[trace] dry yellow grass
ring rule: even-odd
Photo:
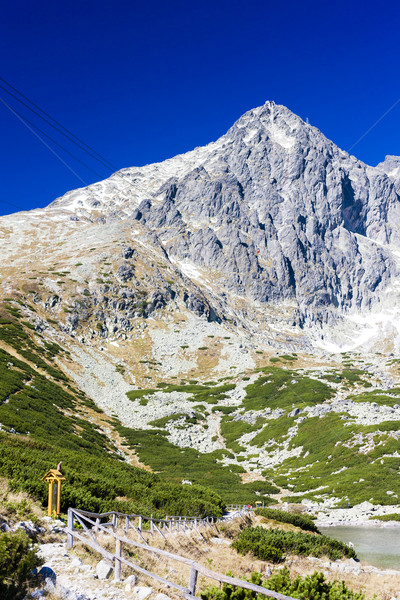
[[[13,520],[26,518],[27,514],[33,514],[35,517],[40,518],[44,516],[44,510],[40,503],[33,500],[26,493],[21,491],[15,492],[10,490],[9,484],[7,478],[0,477],[0,516],[6,520],[12,518]],[[25,504],[26,508],[22,508]]]

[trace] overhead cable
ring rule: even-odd
[[[64,161],[62,157],[60,157],[58,153],[46,143],[43,139],[19,114],[9,105],[0,97],[0,102],[2,102],[24,125],[53,153],[59,160],[65,166],[86,186],[89,184],[83,180],[74,170],[70,165]]]
[[[0,88],[40,118],[81,149],[91,156],[109,170],[118,170],[118,168],[113,165],[106,159],[99,154],[78,138],[71,133],[72,137],[63,132],[60,128],[56,126],[38,112],[32,108],[30,106],[7,89],[7,88],[0,84]],[[67,129],[60,124],[51,117],[50,118],[64,129],[70,133]],[[40,111],[47,115],[47,113],[39,108]],[[79,143],[72,138],[74,137],[81,143]],[[28,101],[35,106],[35,104],[28,99]],[[21,96],[26,97],[18,92]],[[86,145],[86,148],[82,147]],[[89,150],[85,149],[89,147]]]
[[[35,129],[55,144],[61,149],[68,154],[77,161],[93,173],[102,179],[102,175],[97,172],[90,167],[62,145],[55,140],[45,132],[20,113],[15,109],[11,109],[10,105],[0,98],[5,106],[13,111],[15,115],[20,117],[20,119],[31,125]]]

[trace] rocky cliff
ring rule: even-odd
[[[65,328],[74,331],[95,312],[94,333],[103,337],[131,331],[135,318],[158,314],[161,309],[186,309],[210,321],[228,322],[248,336],[258,333],[261,340],[320,345],[329,349],[348,345],[346,333],[364,340],[378,333],[364,317],[372,311],[374,323],[381,322],[392,345],[397,335],[390,322],[396,310],[398,291],[400,231],[400,157],[390,157],[373,169],[337,147],[319,131],[282,106],[270,102],[245,114],[218,141],[158,164],[120,170],[105,181],[66,194],[44,210],[1,218],[3,237],[12,244],[9,258],[24,252],[24,244],[41,228],[42,237],[35,240],[43,250],[43,236],[54,241],[55,224],[74,258],[82,260],[85,273],[78,267],[68,268],[84,286],[73,291],[80,299],[68,303]],[[94,260],[102,252],[112,267],[103,278]],[[58,301],[65,299],[57,288],[53,288]],[[337,344],[326,344],[327,335]],[[87,240],[95,246],[87,249]],[[351,318],[343,327],[343,318]]]

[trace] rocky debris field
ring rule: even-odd
[[[306,508],[306,512],[316,515],[316,524],[321,527],[332,526],[356,526],[379,527],[383,528],[388,527],[400,527],[400,521],[393,520],[385,521],[378,520],[377,517],[400,513],[400,504],[387,506],[376,506],[367,501],[352,507],[346,508],[333,508],[329,502],[318,504],[312,502],[304,499],[303,503]]]
[[[136,576],[131,576],[121,583],[115,583],[111,576],[112,570],[106,561],[99,561],[93,566],[84,563],[81,558],[72,555],[67,552],[65,542],[40,544],[40,555],[45,561],[38,574],[43,580],[43,588],[30,594],[34,598],[40,598],[45,596],[45,592],[54,592],[61,600],[133,600],[143,600],[151,595],[153,600],[166,600],[165,595],[153,594],[153,589],[145,586],[136,586]]]

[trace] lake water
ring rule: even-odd
[[[346,543],[352,542],[359,559],[380,568],[387,568],[400,570],[400,527],[386,527],[388,528],[369,527],[333,526],[335,527],[319,527],[320,531],[327,536],[338,539]]]

